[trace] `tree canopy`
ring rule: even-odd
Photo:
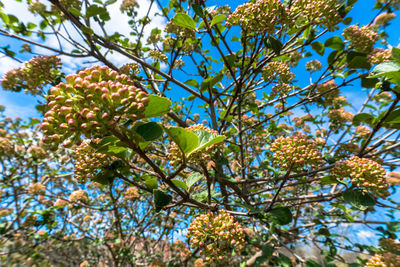
[[[18,61],[18,66],[5,72],[0,82],[3,90],[30,95],[40,117],[27,120],[5,116],[8,107],[1,108],[0,131],[0,265],[61,266],[366,266],[399,267],[400,262],[398,186],[400,182],[399,164],[400,146],[400,51],[389,34],[400,5],[398,0],[372,0],[367,23],[361,25],[353,15],[360,6],[358,0],[253,0],[237,4],[198,0],[5,0],[0,6],[0,36],[4,42],[0,49],[4,59]],[[376,243],[361,242],[355,233],[358,228],[373,233]]]

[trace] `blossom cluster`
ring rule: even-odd
[[[44,185],[40,183],[34,183],[29,186],[27,190],[29,194],[34,195],[42,195],[44,194],[46,189],[45,185]]]
[[[336,25],[341,21],[341,17],[338,11],[339,5],[337,0],[296,0],[292,2],[291,11],[291,17],[297,17],[300,21],[305,19],[305,23],[315,25],[319,25],[326,28],[330,31],[337,29]]]
[[[237,8],[226,20],[226,27],[236,26],[240,26],[245,31],[249,33],[267,33],[272,34],[280,27],[286,26],[291,23],[289,11],[283,4],[280,0],[259,0],[254,3],[246,3],[239,6]]]
[[[168,33],[174,33],[177,37],[184,38],[190,38],[195,39],[195,31],[184,27],[179,26],[174,23],[170,21],[171,22],[167,22],[164,31]]]
[[[361,158],[357,156],[353,156],[346,160],[339,161],[331,171],[331,175],[334,177],[343,179],[344,178],[350,178],[353,185],[362,188],[366,191],[370,191],[381,197],[384,197],[388,195],[388,184],[386,180],[386,173],[384,169],[380,164],[375,161],[371,159],[365,158]]]
[[[370,128],[369,128],[365,126],[362,125],[358,126],[355,130],[355,134],[360,137],[362,138],[366,138],[371,132]]]
[[[340,92],[336,85],[334,80],[330,80],[330,81],[325,82],[317,86],[316,91],[320,96],[316,99],[316,103],[326,108],[327,107],[333,104],[333,100],[339,96]]]
[[[376,48],[374,49],[373,49],[371,53],[368,54],[368,61],[372,64],[379,64],[390,60],[392,57],[391,51],[388,49]]]
[[[224,210],[219,210],[218,213],[209,213],[198,216],[192,221],[188,229],[187,238],[190,238],[191,248],[200,248],[200,254],[205,256],[205,261],[210,263],[217,261],[218,263],[229,262],[229,257],[233,249],[237,254],[242,250],[245,236],[242,226],[238,222],[234,222],[234,217]]]
[[[387,253],[379,254],[375,254],[375,256],[371,257],[366,264],[365,267],[397,267],[400,261],[400,255],[394,254],[395,253],[385,252]]]
[[[351,25],[343,30],[343,35],[346,40],[350,41],[351,45],[353,45],[357,51],[364,53],[369,53],[373,50],[373,46],[379,38],[378,34],[367,26],[363,26],[360,28],[359,26],[355,25]]]
[[[14,147],[10,139],[6,137],[0,137],[0,156],[4,156],[9,155],[13,152],[14,148]]]
[[[77,74],[66,76],[66,83],[63,82],[50,89],[47,106],[50,110],[45,113],[45,117],[41,125],[42,130],[45,135],[43,139],[45,143],[57,143],[74,135],[79,138],[82,134],[89,138],[97,134],[102,134],[107,131],[117,123],[120,119],[128,119],[135,121],[143,117],[144,111],[149,101],[146,92],[134,86],[132,81],[124,74],[120,75],[106,66],[95,66],[81,71]]]
[[[211,146],[210,146],[201,151],[194,152],[187,158],[187,162],[192,163],[205,163],[210,162],[212,157],[216,151],[220,144],[216,144]],[[182,153],[177,144],[175,143],[171,143],[169,149],[169,154],[168,158],[170,159],[170,164],[174,166],[178,165],[182,160]],[[193,132],[200,130],[205,131],[214,135],[218,135],[218,132],[208,127],[201,124],[196,124],[190,126],[184,129]]]
[[[168,58],[165,54],[158,50],[150,50],[149,52],[149,56],[153,59],[157,61],[163,62],[164,63],[168,63]]]
[[[374,21],[374,25],[379,26],[383,26],[387,24],[389,22],[395,18],[396,18],[396,15],[394,13],[390,13],[386,12],[377,16]]]
[[[290,71],[290,67],[286,64],[282,62],[276,61],[277,62],[272,62],[266,65],[263,69],[262,74],[265,81],[269,82],[276,81],[284,83],[290,82],[294,77],[294,74]]]
[[[400,252],[400,243],[396,242],[394,239],[390,238],[383,238],[379,240],[379,245],[383,250],[391,252]]]
[[[89,198],[87,192],[84,190],[79,190],[72,192],[69,197],[69,201],[73,203],[77,203],[81,202],[85,203],[89,201]]]
[[[75,169],[74,176],[79,182],[84,183],[88,180],[93,179],[96,174],[97,174],[98,170],[112,163],[112,158],[105,154],[97,152],[95,148],[91,147],[88,139],[75,148],[75,152],[73,156],[74,160],[74,165]],[[94,139],[93,142],[99,142],[99,139]]]
[[[37,56],[26,62],[25,62],[21,68],[12,69],[5,74],[1,80],[2,89],[20,92],[23,88],[27,92],[33,94],[37,94],[41,93],[41,90],[44,85],[54,82],[57,75],[61,72],[59,71],[61,63],[60,59],[56,56]]]
[[[138,190],[136,187],[132,186],[133,187],[129,187],[124,193],[124,200],[131,200],[131,201],[136,199],[140,197],[140,193],[139,195]]]
[[[273,161],[275,165],[285,169],[290,167],[292,171],[298,171],[302,170],[305,166],[310,166],[314,168],[322,163],[322,158],[321,154],[317,148],[316,143],[309,139],[308,139],[306,135],[299,133],[295,133],[294,135],[287,137],[282,136],[275,140],[271,145],[270,149],[273,153]]]
[[[120,6],[121,13],[122,12],[132,12],[134,9],[139,7],[139,3],[138,5],[137,0],[123,0],[123,1]]]
[[[322,66],[321,62],[318,60],[310,60],[312,61],[308,61],[305,66],[307,71],[311,71],[312,72],[321,70]]]
[[[340,124],[344,122],[352,121],[352,120],[354,116],[351,112],[346,112],[344,108],[341,108],[337,109],[333,109],[329,111],[327,115],[330,120],[332,124]]]

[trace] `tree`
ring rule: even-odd
[[[399,223],[395,220],[399,204],[394,197],[399,180],[398,168],[400,116],[400,50],[389,45],[386,29],[398,9],[399,1],[379,0],[374,7],[374,16],[368,25],[351,25],[350,12],[357,0],[268,0],[250,1],[239,6],[211,6],[205,1],[151,0],[97,1],[59,0],[37,1],[26,0],[30,13],[36,15],[32,21],[20,20],[18,15],[0,11],[2,23],[0,34],[17,43],[2,47],[3,54],[16,60],[35,54],[18,68],[8,71],[1,80],[3,89],[36,96],[41,119],[28,122],[3,118],[0,138],[3,188],[0,231],[4,264],[107,266],[228,266],[296,266],[333,266],[345,261],[339,250],[352,251],[360,256],[351,266],[398,266],[400,248],[396,242]],[[381,238],[379,248],[359,243],[342,229],[343,225],[373,228]],[[112,22],[118,4],[120,16],[128,16],[129,33],[125,36]],[[300,253],[299,248],[310,243],[322,256],[318,261]],[[361,104],[344,95],[347,91],[366,96]],[[70,70],[71,62],[78,62],[80,70]],[[13,52],[20,41],[21,51]],[[153,23],[161,17],[160,26]]]

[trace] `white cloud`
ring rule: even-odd
[[[375,234],[371,231],[365,230],[362,230],[358,231],[356,235],[357,235],[358,238],[365,241],[369,239],[370,238],[375,237]]]

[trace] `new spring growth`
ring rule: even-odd
[[[188,229],[187,238],[190,238],[191,248],[199,248],[201,255],[205,256],[205,260],[210,263],[215,261],[222,262],[228,262],[233,249],[238,254],[243,248],[245,234],[242,227],[238,222],[234,222],[234,217],[224,210],[220,210],[216,213],[209,213],[198,216],[192,221]]]
[[[291,171],[300,171],[307,166],[314,168],[323,163],[321,154],[317,148],[317,144],[311,140],[305,135],[301,133],[297,133],[292,136],[286,137],[281,136],[272,143],[270,149],[273,153],[273,164],[284,169],[291,167]]]
[[[366,158],[360,158],[357,156],[353,156],[346,160],[338,162],[335,167],[331,171],[331,176],[342,179],[345,178],[350,178],[353,185],[363,189],[367,192],[372,192],[380,197],[385,197],[389,195],[388,190],[388,184],[385,177],[386,173],[383,167],[379,164],[373,160]]]
[[[144,112],[149,100],[146,92],[134,86],[132,81],[124,74],[120,75],[106,66],[96,66],[80,71],[76,74],[66,76],[66,83],[63,82],[50,89],[47,99],[48,101],[47,106],[49,110],[45,114],[41,127],[44,134],[43,142],[48,143],[58,143],[63,140],[66,140],[65,145],[69,145],[67,139],[72,136],[79,137],[83,135],[89,139],[98,134],[103,134],[116,125],[119,121],[128,120],[136,121],[143,117]]]

